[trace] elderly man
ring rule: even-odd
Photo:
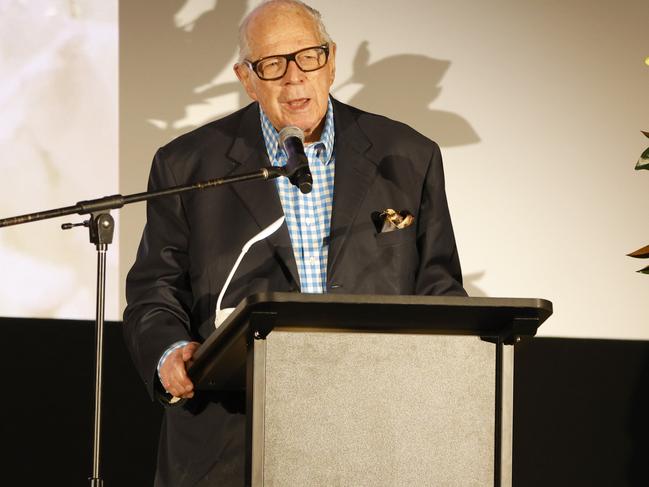
[[[328,96],[335,74],[336,45],[330,40],[317,11],[296,0],[271,0],[260,5],[245,18],[240,31],[241,60],[233,68],[254,103],[227,117],[194,130],[157,151],[150,176],[150,190],[251,171],[267,165],[286,165],[286,155],[278,142],[278,130],[293,125],[304,130],[307,156],[313,177],[313,191],[304,195],[285,178],[270,182],[253,182],[153,201],[147,206],[147,221],[136,262],[128,276],[124,332],[135,363],[152,396],[189,398],[183,407],[166,408],[158,455],[157,486],[244,485],[244,402],[242,392],[195,393],[185,369],[199,343],[212,333],[216,299],[243,243],[284,214],[287,221],[274,236],[251,248],[225,295],[224,306],[233,306],[250,294],[271,290],[320,293],[464,295],[458,258],[445,195],[439,146],[405,125],[346,106]],[[406,210],[409,226],[384,233],[376,216],[388,209]]]

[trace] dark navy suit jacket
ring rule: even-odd
[[[464,295],[459,261],[446,199],[441,155],[438,145],[404,124],[354,108],[334,100],[335,144],[335,184],[328,257],[327,293],[375,294]],[[152,200],[147,207],[147,221],[136,261],[127,278],[127,307],[124,318],[125,339],[137,368],[153,397],[160,392],[155,367],[165,348],[179,340],[204,340],[212,331],[217,296],[244,242],[284,214],[274,182],[254,181]],[[194,486],[207,475],[222,481],[213,485],[243,485],[243,440],[244,434],[243,395],[225,392],[192,399],[182,408],[166,408],[158,458],[157,486]],[[269,165],[260,125],[259,106],[254,103],[226,117],[181,136],[157,151],[148,183],[151,190],[253,171]],[[244,259],[224,298],[223,307],[233,307],[250,294],[267,291],[299,291],[299,280],[288,231],[285,225],[265,241],[254,245]],[[416,219],[411,227],[387,233],[378,233],[372,215],[388,208],[410,211]]]

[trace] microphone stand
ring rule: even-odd
[[[67,223],[60,226],[65,230],[80,226],[89,227],[90,243],[95,245],[97,252],[97,266],[95,340],[95,386],[94,409],[93,455],[93,470],[90,482],[90,487],[103,487],[103,481],[100,476],[101,405],[104,321],[105,307],[106,257],[108,245],[112,243],[114,230],[114,220],[110,213],[111,209],[118,209],[128,204],[144,201],[163,196],[168,196],[196,190],[200,190],[235,183],[259,179],[268,180],[290,175],[283,167],[264,167],[258,171],[186,185],[182,185],[151,192],[143,192],[125,196],[119,194],[80,202],[70,206],[2,219],[0,219],[0,227],[16,225],[73,214],[90,215],[88,220],[75,224]]]

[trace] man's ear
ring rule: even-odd
[[[332,42],[330,47],[329,62],[331,66],[330,71],[330,84],[333,84],[335,77],[335,62],[337,46],[335,42]]]
[[[251,73],[247,66],[242,63],[236,63],[233,67],[235,73],[237,77],[243,86],[249,97],[255,101],[259,101],[255,91],[253,81],[251,78]]]

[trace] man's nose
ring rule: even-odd
[[[301,82],[304,78],[305,73],[300,69],[295,60],[290,60],[287,66],[287,70],[283,79],[288,82]]]

